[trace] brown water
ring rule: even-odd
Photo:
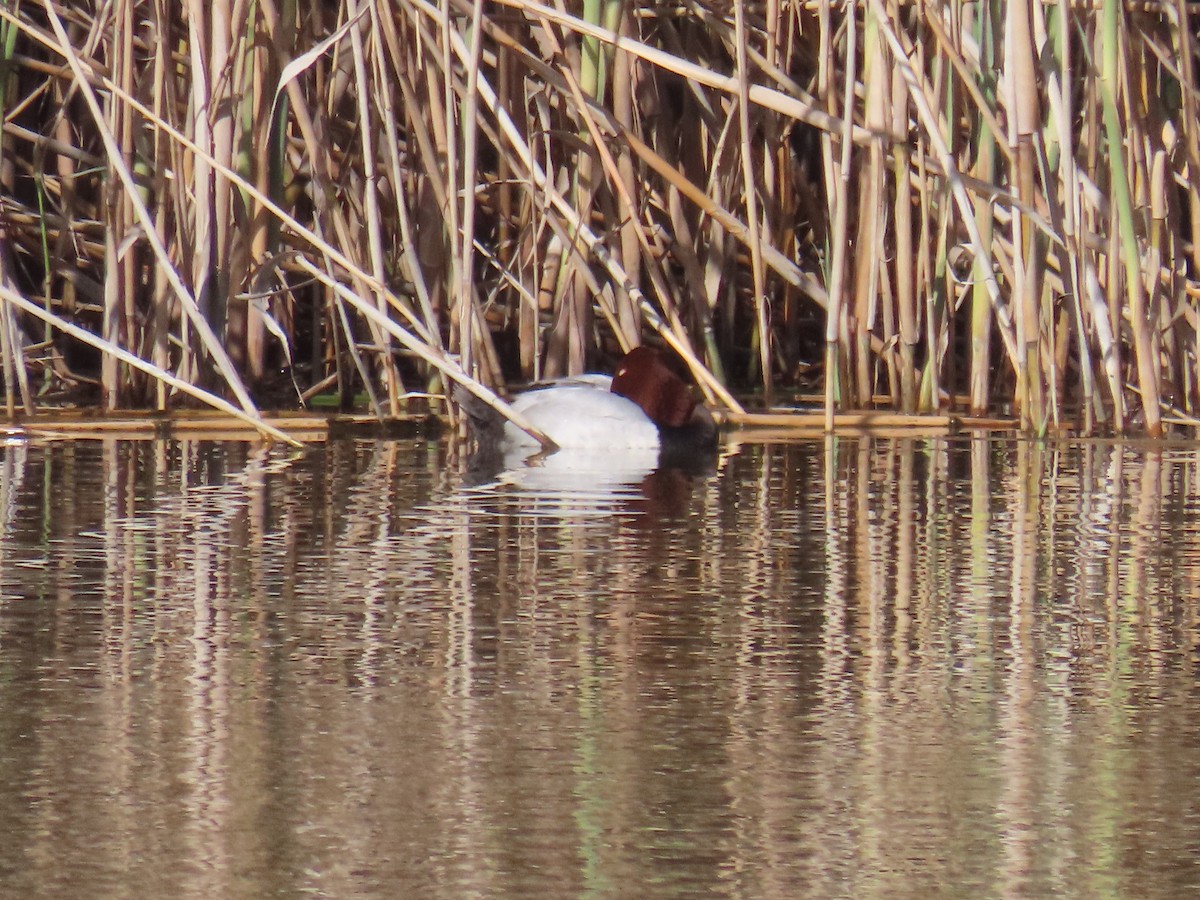
[[[838,897],[967,896],[1184,897],[1200,889],[1200,509],[1196,448],[930,439],[840,441],[730,447],[710,474],[627,470],[605,483],[546,468],[471,487],[437,442],[340,442],[299,456],[205,443],[67,443],[0,447],[0,894],[7,896],[172,897],[350,896],[413,897],[643,896]]]

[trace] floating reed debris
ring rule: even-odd
[[[0,429],[0,442],[96,439],[126,440],[181,439],[220,441],[258,440],[262,432],[257,424],[240,422],[225,414],[203,410],[185,410],[166,413],[147,411],[128,411],[116,413],[97,411],[62,410],[42,412],[30,417],[21,417]],[[440,418],[417,414],[388,419],[384,422],[369,414],[325,414],[293,411],[264,416],[265,425],[307,444],[342,437],[378,437],[401,438],[435,437],[443,430]]]
[[[833,427],[837,430],[853,429],[924,432],[929,431],[950,431],[1011,430],[1015,424],[1012,418],[963,416],[940,414],[904,414],[884,412],[853,412],[834,415]],[[781,432],[789,430],[810,431],[823,428],[827,422],[824,412],[770,412],[737,413],[729,412],[721,414],[721,421],[734,426],[769,429]]]
[[[9,415],[69,401],[111,410],[208,404],[282,439],[259,409],[302,406],[322,390],[349,408],[358,396],[376,417],[402,415],[412,394],[447,395],[457,381],[499,407],[507,384],[602,366],[630,346],[650,340],[673,348],[711,401],[739,421],[738,392],[820,392],[826,429],[883,402],[898,415],[990,418],[1011,408],[1025,431],[1161,432],[1200,420],[1200,129],[1196,75],[1200,6],[1191,2],[824,2],[754,5],[585,3],[580,16],[533,0],[279,3],[84,4],[49,1],[0,5],[0,371]]]

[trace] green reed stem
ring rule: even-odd
[[[1153,436],[1161,434],[1161,415],[1158,401],[1157,374],[1152,356],[1152,345],[1147,318],[1140,262],[1141,258],[1136,236],[1131,192],[1126,170],[1123,133],[1116,103],[1117,88],[1119,83],[1118,61],[1120,0],[1104,0],[1102,27],[1102,62],[1099,86],[1102,98],[1102,113],[1107,143],[1112,192],[1117,214],[1112,224],[1118,231],[1122,251],[1127,297],[1130,308],[1138,375],[1147,432]]]

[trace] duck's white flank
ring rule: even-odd
[[[609,391],[610,378],[591,375],[567,380],[520,394],[512,401],[512,408],[548,435],[562,448],[610,449],[631,448],[658,448],[660,443],[658,428],[635,402]],[[533,439],[509,422],[505,424],[505,443],[514,446],[537,445]]]

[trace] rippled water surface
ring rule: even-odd
[[[979,896],[1177,897],[1200,891],[1200,514],[1200,470],[1195,447],[880,438],[728,446],[710,471],[653,470],[654,460],[611,461],[605,479],[588,473],[595,462],[557,459],[490,479],[455,463],[441,442],[340,442],[295,457],[236,444],[96,442],[0,447],[0,893],[6,896],[249,897],[284,895],[415,897],[651,896],[828,897]]]

